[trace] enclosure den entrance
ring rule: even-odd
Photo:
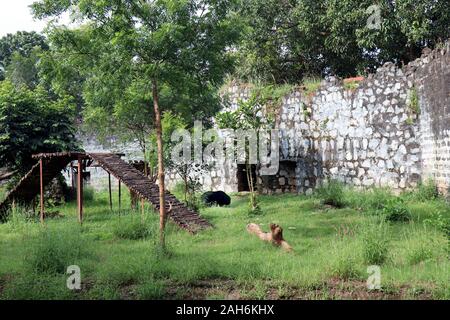
[[[237,174],[238,192],[249,192],[250,188],[249,177],[247,173],[247,168],[245,164],[238,164],[237,169]],[[251,175],[252,176],[254,185],[256,186],[257,177],[256,172],[256,165],[250,165]]]

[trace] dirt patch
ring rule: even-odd
[[[167,287],[167,299],[176,299],[197,300],[214,299],[237,300],[248,299],[287,300],[315,300],[320,299],[343,300],[395,300],[410,299],[425,300],[432,299],[432,295],[431,290],[424,289],[416,291],[412,288],[405,286],[394,288],[388,288],[380,290],[368,290],[365,282],[361,281],[353,280],[344,281],[339,279],[332,279],[322,284],[308,288],[275,286],[269,282],[257,286],[237,284],[234,280],[225,280],[200,281],[194,284],[182,285],[173,283],[169,283]]]

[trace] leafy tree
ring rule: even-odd
[[[38,72],[39,53],[38,50],[33,50],[28,57],[22,55],[15,51],[12,56],[9,64],[6,68],[6,72],[5,73],[6,79],[13,83],[16,86],[25,86],[33,90],[40,83]]]
[[[245,80],[256,80],[279,83],[287,82],[298,83],[304,76],[334,74],[345,77],[370,71],[387,61],[393,61],[399,64],[408,62],[418,57],[425,46],[432,47],[450,37],[450,2],[446,0],[386,0],[382,1],[362,0],[247,0],[242,2],[240,14],[246,25],[244,37],[237,51],[240,63],[235,76]],[[367,9],[374,4],[380,6],[380,28],[367,28],[367,22],[373,12]]]
[[[17,63],[18,55],[24,58],[28,58],[33,55],[37,47],[43,50],[48,50],[48,45],[47,45],[45,37],[35,32],[18,32],[15,34],[10,34],[0,39],[0,81],[5,80],[5,71],[11,62],[14,56]]]
[[[32,5],[37,17],[57,16],[65,12],[73,13],[82,21],[88,22],[91,29],[87,52],[78,48],[79,43],[70,30],[64,30],[61,42],[70,52],[89,55],[88,76],[85,87],[85,97],[88,105],[112,109],[131,85],[137,82],[145,84],[145,94],[150,94],[151,99],[146,107],[153,106],[154,120],[158,149],[158,173],[161,204],[165,204],[164,163],[164,149],[162,133],[161,116],[162,111],[172,109],[187,119],[204,118],[210,115],[211,106],[210,102],[217,99],[216,88],[221,84],[224,74],[232,65],[232,60],[226,49],[232,46],[238,34],[238,24],[234,22],[230,13],[233,4],[232,0],[159,0],[155,1],[125,0],[105,1],[83,0],[57,1],[43,0]],[[166,216],[165,206],[160,205],[160,243],[164,248]],[[175,106],[165,101],[176,101]]]
[[[48,96],[48,92],[41,87],[31,90],[26,87],[15,87],[10,81],[2,81],[0,85],[0,164],[17,171],[19,175],[25,174],[35,163],[31,156],[38,153],[68,151],[78,149],[75,137],[73,110],[71,100],[66,98],[55,100]]]
[[[251,93],[250,98],[246,101],[239,100],[237,110],[225,111],[217,115],[216,119],[219,127],[223,129],[244,130],[255,130],[257,141],[263,138],[260,133],[264,130],[272,129],[274,121],[272,114],[267,108],[267,99],[272,98],[262,95],[263,91],[256,90]],[[249,204],[250,204],[250,213],[259,213],[260,209],[257,198],[255,183],[252,173],[252,164],[250,161],[250,149],[249,143],[245,142],[245,161],[247,180],[249,182],[250,194]],[[257,157],[259,157],[259,145],[257,148]],[[243,137],[235,137],[239,139]]]

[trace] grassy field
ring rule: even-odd
[[[56,209],[65,217],[49,219],[44,228],[33,219],[26,219],[21,211],[15,212],[9,222],[0,226],[0,299],[295,299],[450,299],[450,273],[448,227],[450,207],[444,200],[426,196],[423,191],[401,196],[402,202],[383,189],[364,193],[347,190],[338,196],[340,201],[333,206],[327,205],[329,198],[336,198],[335,191],[331,190],[314,197],[292,195],[260,196],[262,215],[249,216],[246,196],[235,195],[229,208],[202,208],[201,214],[213,223],[215,228],[193,236],[170,224],[168,230],[168,254],[163,254],[157,249],[157,216],[148,209],[144,218],[140,213],[127,210],[110,212],[106,193],[91,194],[86,203],[85,224],[81,227],[77,224],[75,203],[69,203]],[[286,240],[295,248],[293,253],[283,252],[247,233],[246,225],[251,222],[261,224],[266,231],[269,223],[278,223],[283,227]],[[82,289],[78,291],[67,290],[65,269],[71,265],[79,265],[82,277]],[[366,286],[369,265],[380,265],[382,290],[368,290]],[[410,213],[409,220],[402,218]]]

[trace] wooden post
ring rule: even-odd
[[[79,156],[78,159],[78,172],[77,181],[78,179],[77,186],[77,197],[78,211],[78,215],[79,223],[82,224],[83,222],[83,165],[83,161],[81,156]]]
[[[44,186],[43,167],[43,160],[41,157],[40,162],[40,220],[43,225],[45,216],[44,218],[45,213],[44,212],[45,208],[44,207]]]
[[[121,209],[121,182],[119,179],[118,186],[118,198],[119,200],[118,199],[119,212]]]
[[[108,173],[109,189],[109,198],[110,208],[111,212],[113,210],[112,197],[112,192],[111,179],[111,175],[112,174]]]

